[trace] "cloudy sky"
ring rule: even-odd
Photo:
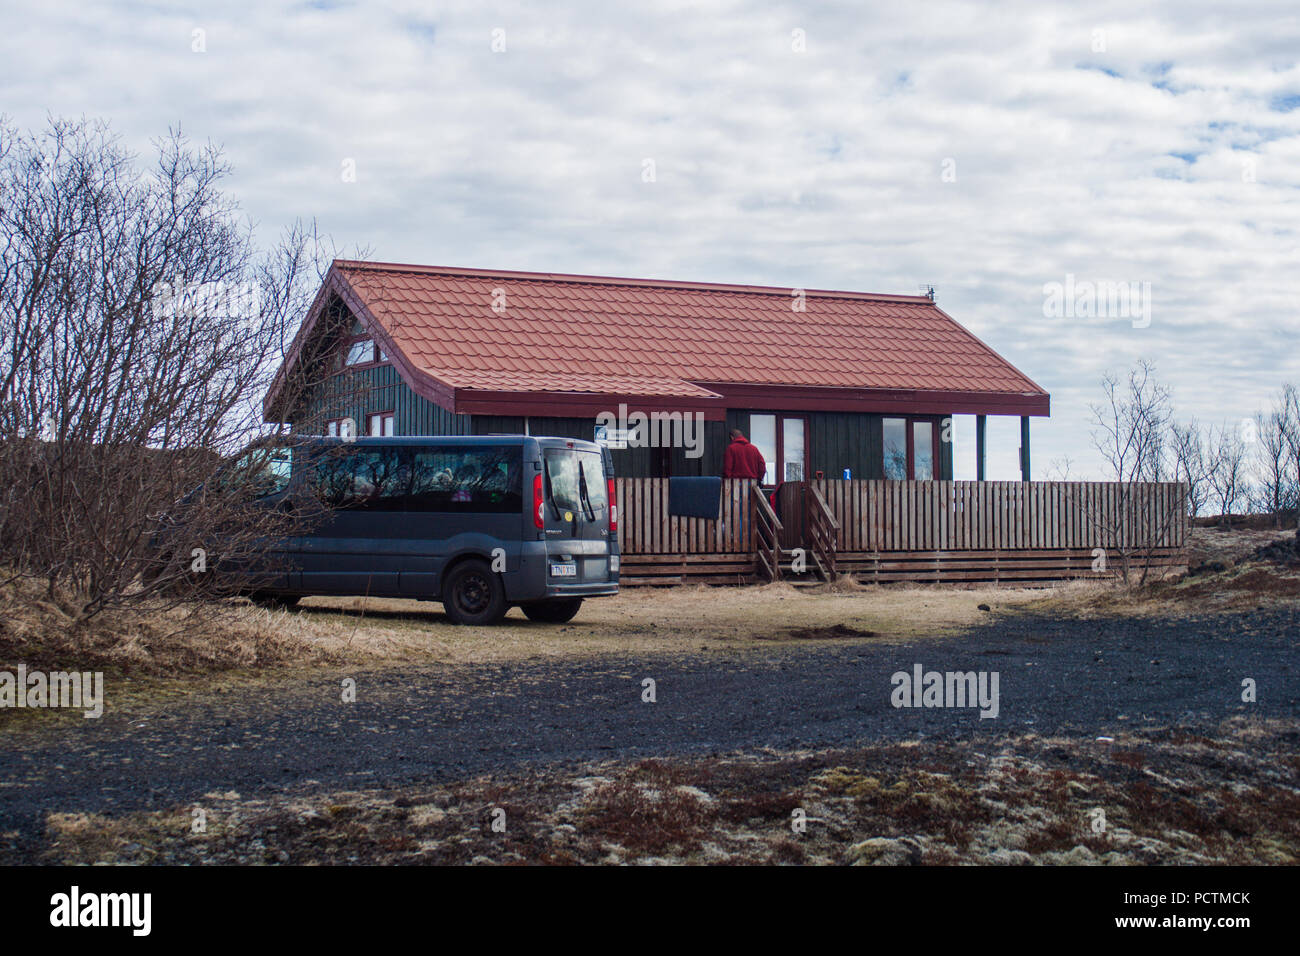
[[[1088,404],[1099,399],[1101,375],[1146,357],[1173,388],[1179,412],[1208,422],[1235,421],[1266,405],[1284,380],[1300,382],[1300,10],[1293,1],[1242,6],[1192,1],[1147,4],[937,3],[550,3],[100,3],[47,0],[10,19],[0,42],[0,111],[21,126],[41,126],[47,113],[105,118],[138,151],[172,124],[223,145],[236,171],[229,185],[268,242],[295,217],[313,217],[342,246],[367,246],[376,258],[422,263],[904,293],[933,285],[939,305],[1052,393],[1053,417],[1033,420],[1034,477],[1068,456],[1073,478],[1102,476],[1089,442]],[[1077,293],[1102,283],[1137,283],[1139,316],[1059,314],[1045,288],[1072,277]],[[990,419],[991,477],[1016,478],[1017,421]],[[973,427],[958,421],[957,477],[973,476]]]

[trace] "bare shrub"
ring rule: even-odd
[[[54,119],[44,131],[26,134],[0,125],[0,510],[0,561],[13,575],[43,578],[48,594],[75,593],[78,617],[92,616],[108,606],[157,596],[187,579],[201,594],[203,578],[189,574],[191,553],[171,554],[161,563],[148,546],[160,516],[197,487],[184,506],[196,546],[219,539],[223,550],[213,561],[254,550],[285,524],[282,514],[249,504],[266,479],[273,446],[264,446],[262,468],[251,458],[212,481],[228,456],[266,432],[259,403],[284,353],[292,323],[304,313],[319,278],[319,240],[301,223],[286,231],[272,250],[260,254],[235,202],[220,190],[228,168],[218,147],[195,147],[177,130],[156,142],[152,167],[144,170],[103,123]]]

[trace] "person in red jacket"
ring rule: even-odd
[[[765,476],[766,462],[759,449],[749,442],[739,429],[732,429],[730,433],[731,441],[724,453],[723,478],[745,478],[762,482]]]

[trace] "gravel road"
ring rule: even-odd
[[[305,680],[268,680],[223,697],[206,693],[154,713],[114,711],[111,681],[103,718],[4,732],[0,745],[0,835],[0,857],[23,858],[50,811],[120,812],[185,805],[212,791],[262,792],[393,787],[508,769],[603,759],[839,746],[886,739],[1063,732],[1093,735],[1154,725],[1212,726],[1232,715],[1300,717],[1300,609],[1184,619],[1059,619],[1015,614],[1000,616],[961,637],[888,645],[853,639],[684,658],[584,659],[495,665],[318,672]],[[920,663],[925,670],[998,672],[999,716],[982,720],[974,708],[894,708],[891,675]],[[1241,702],[1243,678],[1257,681],[1257,703]],[[356,702],[341,702],[341,679],[356,679]],[[642,702],[644,678],[655,680],[655,703]]]

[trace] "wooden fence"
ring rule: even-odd
[[[823,479],[783,485],[777,496],[782,550],[788,565],[796,549],[804,548],[824,576],[847,570],[871,580],[1045,581],[1096,573],[1100,547],[1105,568],[1112,570],[1136,560],[1162,566],[1181,565],[1187,537],[1186,486],[1175,483],[907,481]],[[751,482],[724,479],[721,518],[714,520],[668,516],[668,479],[617,479],[620,510],[619,543],[624,557],[624,583],[675,583],[680,580],[721,581],[754,580],[757,574],[751,497],[759,493]]]

